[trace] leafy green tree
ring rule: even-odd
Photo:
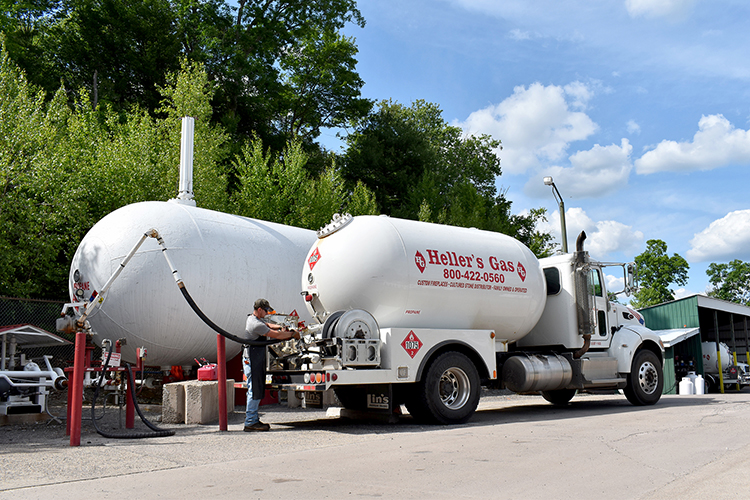
[[[687,283],[689,265],[685,259],[676,253],[671,256],[667,255],[667,245],[663,240],[653,239],[647,241],[646,251],[635,257],[636,273],[640,287],[634,294],[630,304],[636,308],[642,308],[674,300],[674,292],[669,286],[673,284],[683,286]]]
[[[352,39],[343,37],[330,28],[322,32],[315,32],[303,40],[298,50],[290,52],[282,57],[280,65],[284,72],[282,76],[284,107],[289,112],[279,117],[279,130],[287,137],[298,137],[308,141],[319,136],[321,128],[341,127],[349,121],[366,115],[372,107],[371,101],[360,97],[360,90],[364,83],[355,70],[357,49]]]
[[[750,305],[750,263],[735,259],[728,263],[710,263],[707,273],[712,289],[708,294],[713,297],[745,305]]]
[[[288,139],[301,136],[308,154],[320,154],[314,142],[323,127],[338,126],[366,114],[372,104],[359,96],[363,82],[355,70],[357,50],[353,39],[341,36],[340,31],[348,23],[365,26],[355,0],[193,0],[0,0],[0,26],[8,35],[8,50],[33,83],[52,95],[63,81],[73,102],[78,89],[87,89],[92,106],[109,103],[116,112],[127,112],[134,103],[153,115],[158,109],[161,97],[158,89],[165,85],[168,74],[178,71],[181,57],[204,64],[210,80],[217,84],[212,100],[214,123],[219,123],[241,144],[255,134],[275,151],[281,151]],[[316,167],[322,171],[323,159],[317,158]]]
[[[23,297],[60,298],[65,296],[70,262],[79,242],[91,225],[108,213],[126,204],[147,200],[167,200],[175,195],[179,177],[180,118],[184,114],[196,116],[195,192],[203,207],[220,209],[228,206],[225,175],[221,166],[226,153],[226,134],[209,124],[211,88],[200,66],[186,64],[163,90],[165,95],[161,109],[166,118],[156,119],[140,109],[123,115],[108,108],[94,110],[85,94],[71,107],[64,87],[47,103],[44,93],[33,88],[3,48],[0,59],[0,294]]]
[[[343,181],[335,168],[329,167],[321,175],[313,177],[304,169],[308,158],[299,139],[289,142],[281,154],[275,154],[269,148],[265,149],[261,140],[256,138],[244,147],[241,154],[235,161],[235,167],[238,174],[239,190],[232,196],[233,212],[241,215],[294,226],[318,229],[329,222],[333,214],[345,210],[355,215],[376,213],[372,194],[361,184],[355,187],[350,199]]]

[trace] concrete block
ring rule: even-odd
[[[332,388],[327,390],[323,391],[323,407],[333,406],[337,405],[338,401]]]
[[[162,421],[166,423],[207,424],[218,420],[218,381],[202,381],[193,380],[164,385],[163,402],[163,410]],[[227,382],[227,411],[231,413],[234,409],[234,380],[230,378]]]
[[[162,423],[185,423],[185,384],[188,382],[177,382],[164,385],[162,395]]]

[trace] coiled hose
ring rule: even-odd
[[[130,364],[125,363],[128,378],[127,383],[127,388],[132,398],[135,409],[139,416],[146,426],[150,428],[152,432],[110,433],[99,428],[95,414],[96,401],[105,376],[106,370],[108,368],[112,352],[112,343],[110,342],[106,360],[102,367],[102,371],[98,381],[92,398],[91,413],[91,419],[98,434],[107,438],[118,439],[135,439],[171,436],[175,434],[175,430],[165,430],[159,428],[146,419],[139,407],[134,389],[135,384],[133,375]]]

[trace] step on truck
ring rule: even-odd
[[[621,390],[633,405],[654,405],[662,396],[664,347],[657,335],[646,327],[639,313],[615,301],[605,284],[604,269],[615,265],[622,271],[624,287],[618,293],[631,292],[634,280],[634,265],[596,262],[584,250],[585,233],[579,235],[575,252],[539,259],[519,241],[499,233],[378,216],[337,216],[319,231],[303,265],[301,285],[307,308],[314,319],[300,340],[270,347],[269,370],[275,385],[302,395],[332,389],[346,409],[393,414],[403,405],[418,422],[451,424],[467,422],[478,406],[481,385],[506,388],[519,393],[539,392],[548,402],[565,406],[579,390]]]

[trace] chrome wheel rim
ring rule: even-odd
[[[646,361],[640,366],[638,375],[640,388],[646,394],[652,394],[656,391],[658,384],[658,372],[655,365],[651,361]]]
[[[471,388],[468,376],[464,371],[459,368],[453,367],[444,371],[440,378],[439,385],[439,393],[442,403],[448,408],[454,410],[462,408],[467,402],[469,398]]]

